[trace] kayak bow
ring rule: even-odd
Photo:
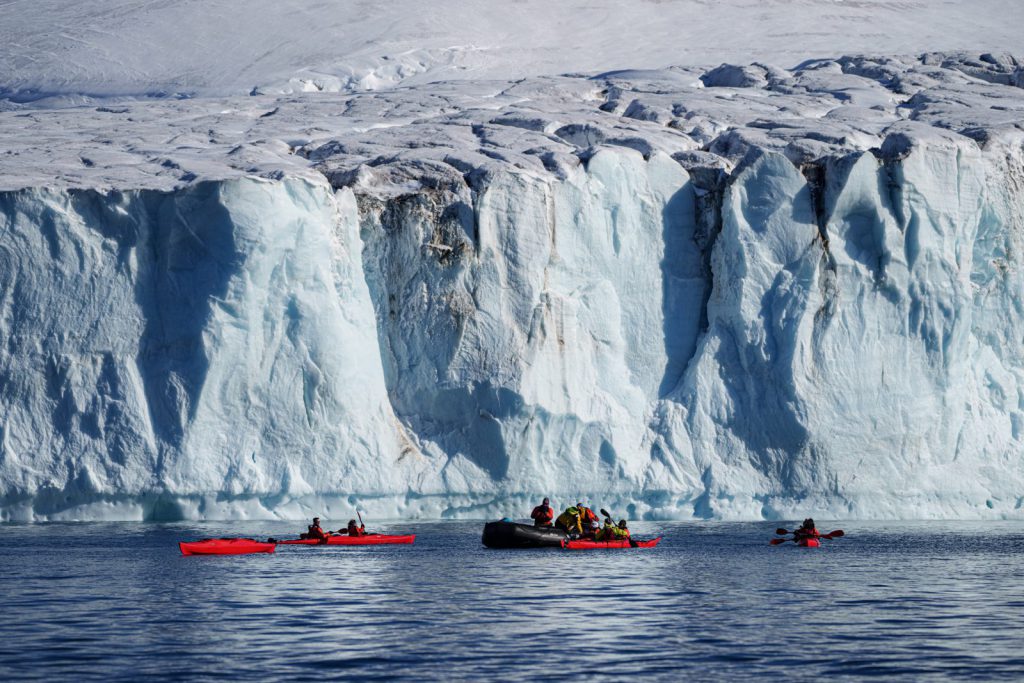
[[[220,539],[206,539],[194,542],[179,542],[179,548],[184,556],[196,555],[233,555],[263,553],[273,553],[275,549],[274,543],[265,543],[245,538],[222,538]]]

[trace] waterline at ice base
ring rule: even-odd
[[[93,519],[295,519],[359,508],[377,518],[494,518],[524,509],[544,494],[561,503],[598,499],[634,519],[789,519],[811,510],[825,518],[1024,518],[1024,310],[1021,305],[1024,219],[1024,68],[1008,58],[928,54],[918,58],[817,60],[789,70],[760,65],[546,77],[504,82],[430,84],[381,93],[321,95],[314,103],[277,95],[190,101],[162,100],[36,112],[31,122],[0,112],[0,134],[20,156],[0,174],[0,520],[9,521]],[[137,140],[171,140],[155,151]]]

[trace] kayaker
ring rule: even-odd
[[[596,540],[601,541],[621,540],[630,538],[630,533],[628,529],[626,520],[620,520],[617,525],[610,519],[606,519],[605,524],[598,535]]]
[[[365,525],[357,524],[356,520],[352,519],[348,523],[347,527],[343,532],[339,531],[339,533],[346,533],[350,536],[366,536]]]
[[[582,534],[583,529],[582,522],[579,510],[576,506],[570,506],[562,513],[558,517],[555,521],[555,527],[567,533]]]
[[[306,533],[300,534],[300,539],[305,539],[326,540],[330,534],[322,529],[320,525],[320,517],[315,517],[312,524],[308,526],[308,530]]]
[[[531,517],[534,521],[534,526],[539,527],[547,527],[552,525],[552,521],[554,517],[553,509],[549,506],[549,498],[545,497],[540,505],[536,506],[531,513]]]
[[[814,538],[820,538],[821,535],[816,528],[815,521],[811,518],[806,518],[803,522],[800,528],[794,531],[794,541],[800,542],[798,541]]]
[[[616,538],[615,531],[616,528],[614,523],[610,518],[606,518],[603,527],[598,532],[596,536],[596,540],[601,541],[610,540]]]

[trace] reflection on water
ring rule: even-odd
[[[345,677],[465,680],[533,680],[576,678],[732,679],[756,675],[804,680],[830,676],[1007,679],[1024,677],[1024,525],[1006,523],[822,524],[823,530],[843,526],[849,535],[818,550],[766,544],[776,524],[637,524],[637,535],[666,535],[658,549],[621,551],[504,551],[484,549],[478,541],[482,522],[394,525],[390,530],[418,533],[414,546],[344,547],[281,547],[276,554],[229,557],[181,557],[176,541],[223,535],[288,536],[290,529],[282,523],[208,524],[57,524],[0,527],[0,678],[136,679],[140,678],[320,680]]]

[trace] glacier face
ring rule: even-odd
[[[81,146],[47,151],[90,160],[52,188],[30,181],[0,193],[0,516],[4,519],[348,516],[353,504],[379,517],[509,515],[540,494],[562,503],[581,495],[646,518],[770,518],[812,513],[836,517],[1022,517],[1024,410],[1020,253],[1024,225],[1024,127],[1014,62],[971,64],[926,56],[917,64],[846,59],[788,73],[758,66],[705,73],[641,72],[513,83],[498,96],[434,87],[420,99],[407,93],[345,100],[350,130],[312,141],[300,127],[335,116],[331,103],[281,102],[198,117],[173,102],[147,120],[135,110],[34,115],[41,132],[69,123],[89,131],[113,115],[149,138],[168,127],[182,139],[208,135],[211,144],[152,157],[152,149]],[[996,109],[975,106],[978,96],[999,103]]]
[[[371,491],[400,470],[378,456],[395,452],[397,444],[376,346],[373,313],[359,261],[360,248],[352,194],[336,197],[325,182],[241,180],[199,183],[174,193],[156,191],[28,190],[5,194],[2,306],[5,347],[0,360],[4,414],[1,469],[5,516],[20,518],[26,505],[52,510],[80,508],[75,514],[101,517],[146,514],[173,518],[218,515],[216,500],[191,500],[196,494],[299,496],[320,490],[322,477]],[[254,500],[261,510],[275,505]]]

